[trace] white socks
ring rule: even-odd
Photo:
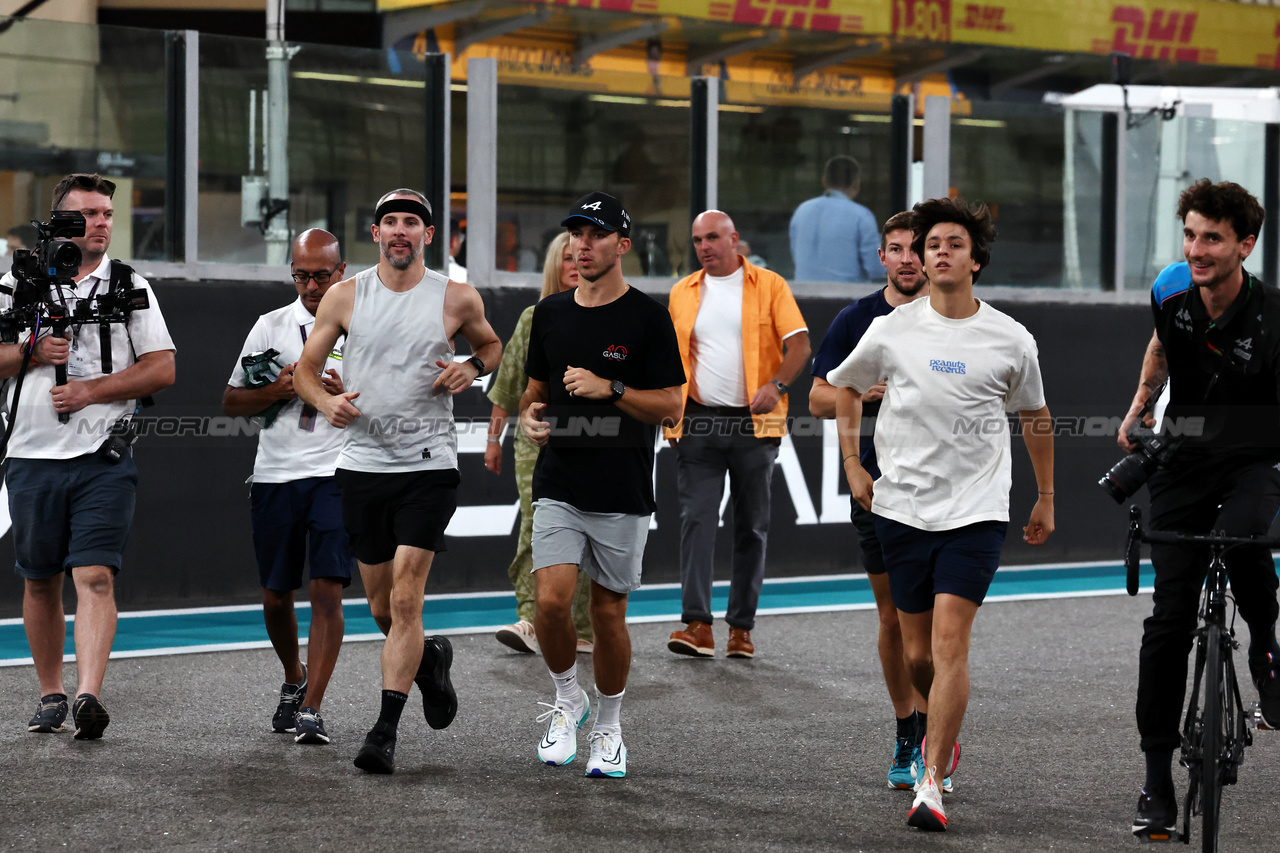
[[[550,673],[556,688],[556,699],[555,704],[560,705],[572,710],[581,711],[584,697],[583,692],[577,681],[576,661],[569,669],[562,673]]]
[[[620,732],[620,711],[622,700],[625,694],[625,690],[611,696],[602,694],[597,687],[598,707],[597,716],[594,728],[600,730],[605,730],[615,732]]]

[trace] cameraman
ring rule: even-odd
[[[98,698],[115,632],[117,616],[113,585],[133,518],[137,470],[128,448],[116,462],[101,451],[115,422],[135,411],[136,401],[174,383],[174,346],[148,282],[133,274],[132,287],[146,290],[150,307],[133,311],[127,323],[109,325],[113,372],[103,374],[99,323],[71,324],[64,337],[53,337],[43,328],[34,343],[8,445],[6,480],[16,556],[15,572],[25,579],[24,624],[40,684],[41,699],[28,731],[48,733],[64,731],[68,705],[61,677],[66,628],[62,600],[64,573],[71,573],[78,600],[74,634],[78,684],[72,711],[76,739],[99,739],[111,719]],[[72,239],[83,255],[74,286],[53,285],[48,297],[72,311],[78,303],[110,291],[112,263],[106,255],[111,240],[114,184],[94,174],[71,174],[53,190],[52,210],[80,211],[86,219],[85,236]],[[17,345],[0,345],[0,378],[15,377],[22,368],[24,353],[32,344],[29,332]],[[68,383],[55,386],[55,365],[66,365]],[[13,298],[0,293],[0,312],[12,308]],[[60,412],[71,416],[68,424],[57,421]],[[3,283],[14,284],[10,273]]]
[[[1181,193],[1177,213],[1184,223],[1183,249],[1187,262],[1164,269],[1152,287],[1152,304],[1156,327],[1143,361],[1139,388],[1121,427],[1118,442],[1127,452],[1138,448],[1128,437],[1142,419],[1147,427],[1155,422],[1143,412],[1150,396],[1168,378],[1172,390],[1164,421],[1192,428],[1203,417],[1203,430],[1188,430],[1172,459],[1149,479],[1152,528],[1198,534],[1220,529],[1231,536],[1266,535],[1280,507],[1280,336],[1280,292],[1245,271],[1242,265],[1253,249],[1265,214],[1257,200],[1238,184],[1202,179]],[[1183,704],[1188,658],[1209,556],[1204,547],[1153,545],[1151,555],[1156,574],[1153,613],[1144,623],[1135,714],[1146,759],[1146,778],[1132,829],[1135,835],[1164,834],[1176,825],[1177,809],[1171,771],[1172,754],[1181,744],[1179,721]],[[1277,574],[1267,549],[1238,547],[1225,555],[1231,586],[1240,614],[1251,630],[1248,661],[1268,725],[1280,727],[1280,648],[1276,646]]]

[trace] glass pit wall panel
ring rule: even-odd
[[[1182,249],[1182,220],[1176,216],[1180,193],[1200,178],[1239,183],[1262,203],[1264,199],[1264,176],[1265,124],[1189,116],[1178,116],[1165,122],[1154,116],[1127,134],[1126,161],[1126,289],[1147,290],[1165,265],[1186,260]],[[1263,242],[1260,236],[1244,267],[1255,274],[1262,274]]]
[[[691,272],[690,238],[690,80],[636,74],[632,85],[615,87],[634,94],[622,95],[584,89],[542,87],[499,82],[498,101],[496,270],[516,272],[541,272],[548,244],[563,230],[560,224],[575,200],[590,191],[601,190],[618,197],[632,218],[632,249],[621,259],[624,276],[682,276]]]
[[[989,266],[981,273],[980,284],[1032,287],[1062,287],[1064,283],[1063,255],[1064,239],[1064,110],[1051,105],[972,101],[969,114],[951,116],[950,191],[970,202],[984,202],[990,207],[997,233]]]
[[[886,99],[882,109],[845,105],[835,108],[722,103],[719,115],[719,207],[731,215],[742,238],[748,241],[753,254],[790,281],[795,269],[788,229],[793,212],[802,202],[823,194],[822,175],[827,160],[838,155],[852,156],[861,166],[861,187],[854,200],[870,209],[879,226],[896,211],[890,210],[890,120]]]
[[[53,189],[65,174],[76,172],[99,173],[115,183],[113,235],[109,255],[124,260],[166,260],[164,205],[166,166],[166,34],[161,31],[21,19],[0,36],[0,229],[48,220]]]
[[[412,53],[293,44],[298,50],[290,61],[288,126],[289,230],[292,237],[309,228],[323,228],[338,236],[348,264],[375,264],[379,255],[370,233],[375,202],[383,193],[402,186],[423,190],[426,175],[424,66]],[[268,64],[263,41],[203,35],[200,53],[200,261],[224,263],[265,263],[266,241],[259,226],[242,224],[242,191],[246,175],[266,180],[267,148],[263,125],[266,115],[268,136],[278,130],[267,108]]]

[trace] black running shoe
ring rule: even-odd
[[[89,740],[101,738],[110,721],[110,717],[106,709],[95,695],[89,694],[79,694],[72,706],[72,714],[75,726],[74,739]]]
[[[279,703],[272,720],[272,728],[275,733],[295,733],[295,718],[305,698],[308,684],[307,670],[304,664],[304,675],[300,682],[295,684],[285,683],[281,684]]]
[[[394,772],[394,755],[396,739],[395,732],[377,725],[367,734],[365,742],[354,760],[355,767],[367,772],[377,774],[390,774]]]
[[[1141,792],[1131,832],[1141,840],[1156,842],[1175,842],[1179,837],[1176,830],[1177,818],[1177,808],[1176,797],[1173,791],[1164,794],[1150,795],[1145,788]]]
[[[422,693],[425,719],[433,729],[444,729],[450,725],[457,713],[457,695],[451,683],[449,672],[453,656],[451,642],[444,636],[429,636],[424,638],[424,648],[423,655],[415,681]]]
[[[66,731],[65,721],[68,713],[68,703],[66,694],[50,694],[42,697],[34,715],[28,725],[28,731],[36,733],[60,733]]]
[[[302,707],[295,717],[295,743],[302,744],[330,744],[330,738],[324,726],[324,722],[317,709],[310,707]]]

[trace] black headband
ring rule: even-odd
[[[415,198],[391,198],[381,203],[375,210],[375,225],[380,225],[383,218],[386,214],[396,212],[413,214],[421,218],[425,226],[433,225],[431,215],[426,206]]]

